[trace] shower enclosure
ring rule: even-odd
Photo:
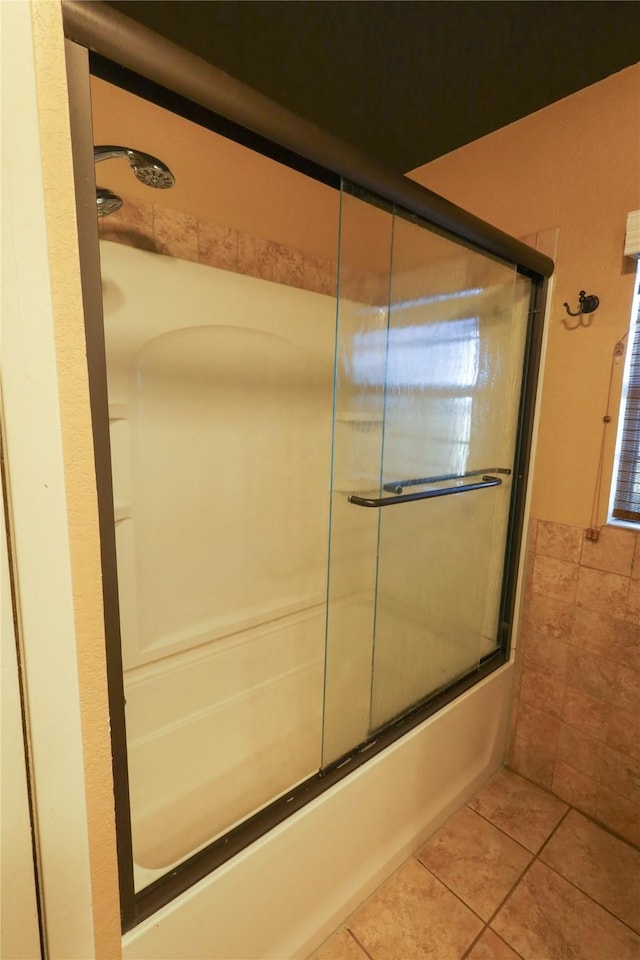
[[[87,327],[103,548],[123,920],[128,929],[340,781],[509,661],[540,335],[546,258],[409,183],[354,164],[350,150],[328,162],[329,137],[303,150],[298,134],[266,133],[217,106],[215,114],[95,55],[92,60],[93,135],[75,120],[78,191],[88,202],[79,211],[94,307]],[[123,209],[101,220],[100,277],[96,270],[95,180],[86,174],[95,142],[128,143],[135,155],[163,156],[175,179],[173,208],[134,192],[130,170],[108,172]],[[70,43],[69,70],[88,104],[86,68]],[[80,13],[67,32],[83,30]]]

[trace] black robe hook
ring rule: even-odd
[[[579,294],[579,307],[578,311],[574,312],[571,311],[567,302],[563,302],[563,306],[566,308],[568,315],[574,317],[594,312],[599,307],[599,298],[594,295],[585,296],[585,291],[581,290]]]

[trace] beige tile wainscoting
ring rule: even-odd
[[[584,529],[539,519],[531,524],[526,581],[517,657],[519,675],[514,706],[514,731],[508,759],[509,766],[636,845],[640,845],[640,536],[626,528],[602,527],[598,542],[587,541]]]

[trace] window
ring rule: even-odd
[[[626,360],[617,444],[611,507],[612,520],[640,524],[640,259],[636,279],[636,294],[634,298],[629,336],[629,347]]]

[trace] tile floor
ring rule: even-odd
[[[520,960],[640,960],[640,852],[608,832],[554,796],[507,769],[501,769],[485,787],[400,868],[341,927],[313,956],[313,960]]]

